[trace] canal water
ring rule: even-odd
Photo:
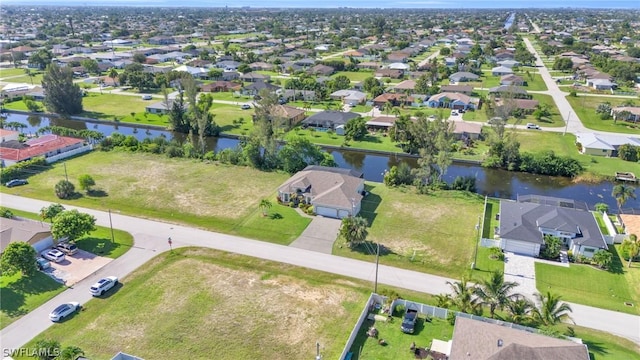
[[[610,194],[615,183],[609,182],[591,184],[573,183],[570,179],[484,168],[478,165],[453,162],[443,179],[450,183],[457,176],[474,176],[477,180],[477,191],[482,194],[495,197],[515,199],[519,195],[527,195],[532,194],[574,199],[586,202],[592,208],[596,203],[605,202],[613,209],[618,209],[615,200]],[[40,128],[46,126],[63,126],[79,130],[87,129],[99,131],[107,136],[114,132],[126,135],[133,135],[140,140],[149,137],[165,136],[169,139],[175,138],[180,141],[185,141],[186,135],[165,130],[147,129],[130,124],[97,123],[17,114],[9,114],[6,122],[18,122],[29,126],[22,131],[27,134],[34,134]],[[415,158],[393,155],[370,154],[365,152],[340,149],[327,149],[334,157],[339,167],[354,169],[363,172],[365,179],[371,181],[382,182],[384,172],[404,161],[414,169],[418,166]],[[207,138],[207,149],[216,151],[237,146],[239,140],[226,138]],[[631,199],[624,206],[625,210],[640,212],[640,201]]]

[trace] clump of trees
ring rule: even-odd
[[[54,186],[54,190],[56,195],[59,199],[68,199],[72,197],[75,193],[75,186],[69,181],[65,180],[61,180]]]
[[[0,270],[3,275],[11,275],[19,272],[25,276],[32,276],[37,270],[35,259],[37,254],[34,248],[26,242],[22,241],[17,241],[9,243],[2,254],[0,261]]]
[[[74,209],[72,210],[65,210],[59,213],[53,218],[51,230],[52,234],[55,239],[61,239],[66,238],[71,241],[75,240],[95,230],[96,218],[89,214],[82,213]]]
[[[54,63],[47,65],[43,78],[42,83],[43,90],[47,95],[44,100],[45,107],[51,112],[63,115],[75,115],[83,112],[82,101],[83,93],[79,86],[73,83],[73,73],[71,69],[67,67],[62,68]]]

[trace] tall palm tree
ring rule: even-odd
[[[262,199],[259,204],[259,208],[260,208],[263,214],[263,216],[267,216],[267,211],[272,207],[272,203],[267,199]]]
[[[475,295],[475,286],[469,285],[467,280],[464,276],[459,282],[446,282],[451,287],[453,294],[452,293],[453,302],[458,308],[461,312],[477,314],[481,313],[482,309],[479,302],[477,297]]]
[[[32,85],[33,85],[33,81],[34,73],[30,70],[32,69],[26,68],[24,70],[25,74],[29,77]]]
[[[619,211],[621,214],[621,209],[624,204],[630,199],[636,199],[635,188],[624,184],[619,184],[614,186],[611,194],[616,200]]]
[[[536,293],[535,296],[540,305],[536,312],[534,313],[534,317],[544,325],[554,325],[566,320],[572,320],[569,314],[572,310],[568,304],[561,301],[561,297],[547,292],[544,296],[540,293]]]
[[[507,307],[506,305],[509,314],[508,319],[511,323],[521,324],[526,321],[533,319],[533,315],[535,311],[535,305],[530,301],[523,297],[520,297],[508,302]]]
[[[394,107],[392,103],[390,102],[386,102],[383,106],[383,111],[388,115],[389,115],[391,111],[392,111]]]
[[[637,235],[633,234],[631,234],[628,238],[624,240],[623,244],[623,248],[627,248],[626,249],[629,255],[628,268],[630,268],[634,257],[638,256],[640,252],[640,239],[638,239]]]
[[[342,223],[339,231],[339,235],[344,238],[350,247],[354,247],[365,241],[368,234],[368,223],[367,219],[360,217],[349,216],[342,219]]]
[[[117,76],[118,78],[118,73],[116,69],[115,68],[111,68],[109,71],[108,76],[113,80],[114,84],[116,87],[118,86],[116,80]]]
[[[519,285],[515,282],[504,282],[504,274],[500,271],[494,271],[488,280],[483,280],[478,287],[475,288],[475,294],[479,299],[481,304],[489,307],[491,318],[495,318],[495,311],[498,309],[502,309],[512,300],[519,296],[518,294],[513,294],[512,290]]]

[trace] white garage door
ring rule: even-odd
[[[48,238],[42,240],[32,245],[38,254],[48,248],[52,247],[53,245],[53,241],[52,237],[48,237]]]
[[[350,214],[348,210],[338,210],[338,217],[341,219],[345,217],[348,217]]]
[[[504,251],[520,254],[532,256],[538,256],[538,245],[534,243],[512,240],[505,240]]]
[[[337,218],[338,214],[337,209],[325,207],[317,206],[316,205],[315,210],[316,214],[319,215],[333,218]]]

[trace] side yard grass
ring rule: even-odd
[[[606,102],[610,103],[612,108],[632,99],[604,97],[586,96],[571,97],[573,96],[567,96],[567,99],[585,127],[595,130],[631,134],[640,134],[640,127],[625,121],[620,121],[614,122],[614,119],[602,120],[599,113],[595,113],[598,105]],[[576,118],[569,121],[578,121]]]
[[[29,312],[35,309],[55,296],[65,290],[64,285],[60,284],[44,273],[39,271],[31,277],[25,277],[19,273],[9,276],[4,274],[0,278],[0,291],[2,298],[0,305],[0,329],[7,326]]]
[[[598,269],[593,266],[573,263],[567,268],[536,262],[536,287],[540,290],[549,291],[561,295],[563,300],[632,314],[640,314],[638,307],[640,298],[637,293],[632,294],[628,281],[632,279],[626,276],[625,272],[639,272],[637,268],[628,269],[624,267],[615,248],[609,247],[613,254],[613,259],[610,271]],[[627,306],[624,302],[630,302],[635,306]]]

